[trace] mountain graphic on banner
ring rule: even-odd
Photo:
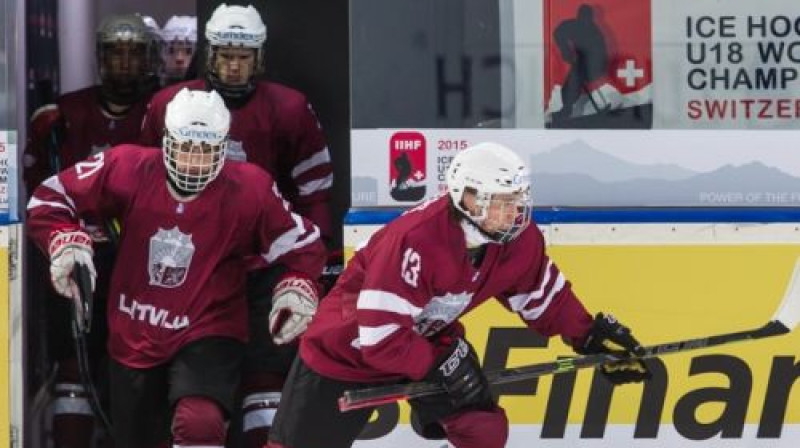
[[[787,174],[774,167],[768,167],[758,161],[738,166],[726,165],[709,172],[696,174],[688,178],[673,180],[638,178],[629,180],[605,182],[597,180],[589,174],[580,172],[566,173],[551,173],[543,171],[534,165],[532,169],[535,202],[537,206],[633,206],[797,206],[800,202],[800,179]]]
[[[534,172],[544,172],[552,174],[565,173],[578,173],[585,174],[598,181],[605,182],[617,182],[641,178],[650,179],[673,180],[685,179],[697,174],[696,172],[673,164],[651,164],[647,165],[630,163],[594,148],[582,140],[576,140],[569,143],[558,146],[544,153],[533,155],[530,159],[530,164]]]

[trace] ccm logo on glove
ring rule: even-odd
[[[463,339],[459,339],[457,345],[450,355],[439,367],[441,374],[446,377],[450,377],[459,366],[462,359],[466,358],[469,352],[469,347]]]

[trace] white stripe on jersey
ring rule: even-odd
[[[278,188],[277,183],[273,182],[272,187],[272,191],[275,196],[281,199],[283,207],[286,211],[291,211],[291,207],[289,203],[286,199],[284,199]]]
[[[331,161],[328,145],[323,148],[312,156],[296,165],[292,171],[291,176],[295,179],[304,173],[317,166],[331,162]]]
[[[538,289],[530,293],[518,294],[509,298],[508,301],[513,311],[517,312],[521,310],[532,300],[540,299],[544,294],[544,290],[548,283],[551,275],[551,269],[553,266],[552,260],[548,260],[543,279]]]
[[[333,182],[333,174],[330,174],[325,177],[320,179],[316,179],[308,182],[304,184],[298,186],[300,196],[307,196],[312,194],[318,191],[330,188]]]
[[[392,323],[376,327],[370,327],[360,326],[358,327],[359,333],[359,342],[361,347],[378,345],[377,344],[394,333],[401,328],[399,324]]]
[[[302,240],[298,239],[307,233],[305,228],[303,219],[299,215],[292,213],[292,217],[295,222],[295,226],[277,238],[270,247],[268,252],[261,256],[269,263],[271,263],[281,256],[293,250],[299,249],[315,241],[320,238],[320,231],[318,227],[312,224],[313,229],[313,233]]]
[[[62,208],[70,212],[70,215],[74,217],[76,213],[66,205],[59,202],[44,201],[40,200],[33,196],[29,201],[27,206],[27,210],[32,210],[37,207],[43,206],[47,206],[55,208]]]
[[[367,310],[382,311],[415,317],[421,313],[423,309],[414,305],[406,299],[390,292],[378,290],[362,290],[359,294],[357,302],[357,310]]]
[[[64,187],[57,175],[55,175],[46,179],[42,184],[57,193],[61,195],[71,210],[71,214],[74,216],[76,214],[72,212],[77,210],[73,200],[68,196]]]
[[[546,310],[555,295],[562,290],[566,283],[566,279],[560,271],[559,274],[554,284],[550,289],[542,304],[530,309],[524,309],[518,312],[525,320],[533,321],[539,318]]]

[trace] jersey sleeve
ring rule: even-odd
[[[292,150],[285,152],[286,159],[282,163],[290,174],[294,188],[280,188],[286,192],[292,192],[286,196],[294,206],[297,212],[310,220],[320,227],[323,237],[329,238],[332,233],[332,225],[330,207],[333,172],[330,153],[321,125],[309,103],[305,101],[305,97],[300,101],[293,101],[284,117],[292,119],[284,124],[288,134],[286,138]]]
[[[36,109],[31,118],[29,136],[26,145],[23,160],[23,178],[29,195],[44,180],[58,171],[59,165],[57,160],[60,142],[63,135],[64,125],[63,116],[57,104],[49,104]]]
[[[283,265],[287,271],[304,274],[314,281],[320,277],[327,258],[326,249],[321,239],[319,228],[303,217],[290,211],[289,205],[281,196],[275,183],[270,179],[270,186],[267,190],[260,212],[257,233],[261,256],[269,265]]]
[[[142,122],[142,126],[139,139],[139,143],[144,146],[151,147],[161,147],[164,133],[166,106],[165,94],[161,93],[154,96],[148,105],[147,110]]]
[[[27,229],[30,236],[40,249],[46,252],[49,243],[49,239],[53,232],[66,229],[76,229],[81,227],[81,217],[86,215],[100,217],[112,214],[113,206],[113,195],[109,195],[109,180],[112,176],[119,155],[115,150],[99,153],[43,181],[34,191],[27,205]]]
[[[435,263],[425,263],[433,261],[423,256],[421,248],[408,243],[405,238],[389,235],[380,242],[362,263],[365,267],[363,286],[358,295],[356,307],[356,319],[358,324],[359,348],[365,361],[372,366],[385,372],[418,380],[424,377],[434,363],[436,352],[434,345],[414,330],[415,319],[422,311],[428,299],[434,295],[431,286]]]
[[[572,290],[571,284],[546,252],[543,238],[537,228],[533,229],[536,233],[534,247],[530,248],[531,262],[517,284],[506,293],[501,294],[498,298],[505,307],[517,313],[528,327],[547,337],[559,335],[570,341],[582,340],[588,332],[593,320]]]

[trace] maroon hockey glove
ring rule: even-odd
[[[640,343],[633,337],[629,328],[623,325],[610,314],[598,313],[588,334],[583,344],[575,349],[579,354],[592,354],[624,351],[630,355],[640,356],[644,355],[644,350]],[[647,380],[651,378],[651,374],[643,361],[637,359],[602,365],[599,369],[609,381],[616,385]]]

